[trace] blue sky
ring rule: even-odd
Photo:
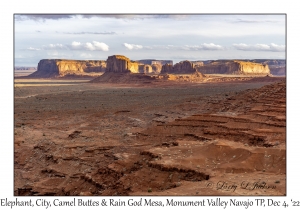
[[[108,56],[116,54],[124,55],[133,60],[146,59],[163,59],[172,60],[176,63],[183,60],[237,59],[285,59],[286,23],[286,15],[199,15],[186,14],[168,15],[139,14],[134,15],[122,14],[111,15],[90,14],[84,15],[64,14],[36,14],[30,15],[14,14],[14,48],[15,66],[37,66],[39,59],[53,59],[106,60]]]

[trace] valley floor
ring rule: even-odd
[[[171,83],[164,85],[133,85],[89,83],[84,80],[23,80],[15,79],[14,102],[14,191],[16,195],[136,195],[286,195],[286,86],[285,78],[280,81],[258,80],[252,82],[234,81],[207,83]]]

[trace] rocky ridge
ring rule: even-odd
[[[243,61],[229,60],[227,61],[214,61],[206,64],[202,66],[197,66],[196,69],[200,72],[204,74],[237,74],[250,75],[266,75],[270,74],[270,70],[267,64],[253,63],[254,62]]]
[[[55,59],[43,59],[39,61],[37,71],[28,76],[33,77],[60,77],[68,75],[85,75],[91,72],[104,72],[106,67],[106,62],[101,60],[75,60]]]

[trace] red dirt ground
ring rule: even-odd
[[[225,82],[203,83],[172,83],[151,85],[78,83],[71,85],[45,86],[41,82],[40,86],[16,86],[14,106],[15,131],[14,146],[14,195],[173,195],[284,195],[286,191],[286,84],[284,79],[275,79],[263,78],[244,81],[238,80],[233,81],[229,79]]]

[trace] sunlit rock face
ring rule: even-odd
[[[106,62],[101,60],[74,60],[54,59],[41,59],[38,64],[37,71],[30,75],[30,76],[35,77],[59,77],[69,75],[85,75],[86,73],[97,72],[104,72],[106,69]]]
[[[130,59],[122,55],[112,55],[114,56],[109,56],[106,62],[107,63],[106,70],[107,72],[124,73],[128,72],[135,73],[139,73],[139,64],[140,63],[131,61]]]
[[[256,59],[254,60],[250,60],[250,61],[263,64],[267,64],[269,66],[271,74],[274,75],[279,75],[281,76],[286,75],[286,60],[284,59]]]
[[[266,75],[270,74],[270,70],[267,64],[256,63],[252,62],[244,61],[237,61],[231,60],[229,61],[213,61],[202,66],[197,66],[196,69],[200,72],[204,74],[229,74],[258,75]]]

